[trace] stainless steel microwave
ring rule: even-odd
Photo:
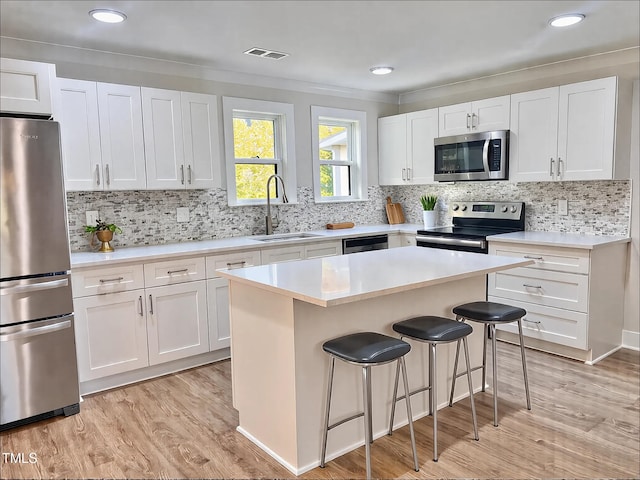
[[[439,181],[465,181],[504,180],[508,179],[508,161],[509,131],[504,129],[499,131],[483,132],[438,138],[434,140],[435,159],[434,180]]]

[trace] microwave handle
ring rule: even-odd
[[[488,176],[490,174],[489,163],[489,151],[490,139],[486,139],[484,142],[482,160],[483,160],[483,164],[484,170]]]

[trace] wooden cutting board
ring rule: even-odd
[[[386,199],[386,211],[388,219],[389,224],[400,224],[405,223],[405,219],[401,204],[397,203],[392,203],[391,197],[388,196]]]

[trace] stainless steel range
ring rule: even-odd
[[[454,225],[423,230],[418,230],[416,238],[418,246],[482,253],[488,253],[487,236],[524,230],[525,206],[524,202],[496,202],[485,201],[481,202],[452,202],[449,208]]]

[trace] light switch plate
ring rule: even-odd
[[[100,217],[99,212],[100,211],[86,211],[86,225],[90,226],[94,226],[97,222]]]
[[[564,199],[559,199],[558,202],[558,215],[568,215],[568,200]]]
[[[190,212],[188,207],[178,207],[177,210],[177,222],[183,223],[189,221]]]

